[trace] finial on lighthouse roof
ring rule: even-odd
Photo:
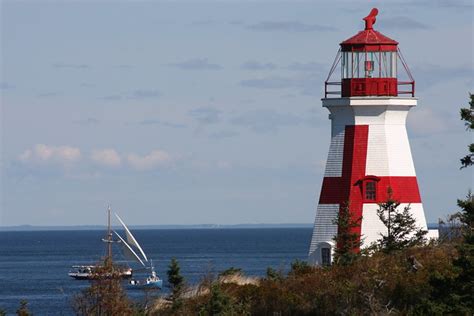
[[[365,21],[365,30],[372,30],[373,28],[373,23],[374,25],[376,21],[376,17],[378,13],[378,9],[377,8],[373,8],[369,14],[369,15],[362,19]]]

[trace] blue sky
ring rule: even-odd
[[[459,160],[472,140],[459,119],[459,107],[467,105],[469,91],[474,92],[472,1],[395,1],[377,2],[355,1],[213,1],[199,2],[169,1],[130,2],[91,1],[1,1],[1,142],[2,160],[0,225],[59,225],[102,224],[108,203],[130,224],[271,223],[311,223],[314,219],[330,137],[330,122],[321,102],[324,81],[341,41],[363,29],[363,19],[374,5],[380,11],[375,29],[398,41],[417,83],[418,107],[409,114],[408,130],[426,215],[431,222],[455,210],[456,199],[464,196],[473,183],[472,170],[459,170]]]

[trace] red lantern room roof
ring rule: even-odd
[[[354,36],[340,43],[342,51],[396,51],[397,49],[398,42],[388,37],[373,29],[373,24],[375,24],[377,13],[378,15],[378,11],[375,7],[365,19],[364,17],[365,25],[365,30],[361,31]]]

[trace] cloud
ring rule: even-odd
[[[44,93],[41,93],[36,96],[40,97],[54,97],[59,95],[59,93],[55,92],[48,92]]]
[[[398,8],[403,6],[404,7],[410,6],[424,8],[422,9],[438,7],[436,8],[455,9],[463,9],[461,10],[470,9],[472,10],[473,5],[471,0],[455,0],[457,1],[449,0],[412,0],[414,1],[409,1],[395,2],[397,1],[386,3],[395,6]]]
[[[172,159],[169,153],[165,151],[159,150],[154,150],[149,154],[144,156],[140,156],[136,154],[132,153],[127,156],[127,160],[131,167],[139,171],[151,170],[152,169],[169,164]]]
[[[153,125],[158,125],[166,127],[175,128],[185,128],[186,126],[186,125],[178,123],[169,122],[165,121],[151,119],[147,119],[139,122],[137,123],[140,125],[146,126]]]
[[[58,69],[89,69],[90,67],[89,65],[83,64],[75,64],[59,63],[56,63],[52,64],[52,67]]]
[[[157,98],[161,96],[161,94],[158,90],[154,89],[139,89],[132,91],[132,92],[121,95],[117,94],[105,96],[101,98],[101,99],[109,101],[119,101],[125,99],[132,99],[139,100],[152,99]]]
[[[14,88],[14,86],[6,82],[1,82],[0,85],[0,90],[6,90]]]
[[[407,124],[410,131],[413,131],[416,136],[431,136],[431,135],[444,132],[448,130],[448,123],[446,118],[442,116],[428,108],[424,108],[420,109],[417,109],[411,113],[408,117]]]
[[[219,70],[223,67],[217,64],[209,63],[208,59],[202,59],[196,58],[198,59],[190,59],[190,60],[178,63],[172,63],[167,65],[171,66],[185,70]]]
[[[150,90],[144,89],[142,90],[137,90],[133,91],[129,97],[129,98],[136,99],[145,99],[156,98],[160,96],[161,95],[159,91],[155,90]]]
[[[209,135],[210,138],[215,139],[222,139],[231,138],[239,135],[240,134],[234,131],[219,131],[221,132],[216,132]]]
[[[126,64],[122,64],[114,66],[119,69],[132,69],[133,67],[132,65]]]
[[[220,118],[220,111],[212,107],[201,107],[203,108],[199,108],[189,111],[190,115],[199,123],[204,125],[213,124],[219,122]]]
[[[380,28],[387,29],[394,29],[415,30],[426,30],[434,28],[418,21],[414,19],[404,16],[396,16],[394,17],[388,17],[380,20]]]
[[[288,69],[292,71],[309,72],[314,72],[319,73],[327,71],[327,65],[322,64],[313,62],[305,63],[296,62],[288,66]]]
[[[255,31],[271,31],[294,32],[304,32],[325,31],[336,31],[337,29],[333,27],[315,24],[305,24],[300,22],[294,21],[265,21],[259,23],[247,26],[248,29]]]
[[[277,66],[273,63],[262,63],[255,61],[247,61],[241,65],[241,68],[247,70],[273,70],[277,68]]]
[[[233,125],[246,127],[251,129],[253,131],[259,133],[273,132],[277,130],[281,127],[288,126],[295,126],[303,123],[303,119],[292,114],[288,113],[280,113],[270,109],[271,110],[256,110],[245,113],[239,116],[232,119],[231,122]]]
[[[216,21],[211,19],[206,19],[208,20],[203,20],[195,21],[190,24],[193,26],[211,26],[216,24]]]
[[[80,87],[85,88],[92,88],[96,86],[95,84],[84,82],[85,83],[81,83],[80,86]]]
[[[292,78],[274,77],[265,77],[267,78],[256,79],[242,80],[240,83],[241,86],[248,87],[264,89],[278,89],[295,87],[295,82]]]
[[[117,167],[121,165],[121,158],[119,154],[113,149],[102,149],[100,150],[93,150],[91,156],[92,161],[100,165],[108,167]]]
[[[109,96],[105,96],[101,98],[101,99],[109,101],[115,101],[122,100],[122,96],[120,95],[107,95]]]
[[[321,93],[321,87],[323,87],[324,81],[323,75],[320,73],[305,72],[307,73],[302,72],[295,76],[291,77],[280,77],[276,76],[245,80],[241,81],[240,85],[244,87],[262,89],[296,89],[303,95],[319,96]]]
[[[76,120],[72,122],[76,124],[78,125],[87,126],[95,125],[99,124],[100,121],[94,118],[85,118],[87,119]]]
[[[52,146],[41,144],[36,144],[33,148],[25,150],[19,157],[19,160],[24,163],[57,163],[65,165],[71,164],[80,160],[81,156],[81,152],[78,148],[70,146]]]
[[[411,68],[411,71],[419,89],[422,90],[426,88],[430,87],[437,83],[449,80],[467,80],[471,85],[473,82],[473,78],[474,68],[470,65],[466,65],[449,67],[445,67],[437,65],[425,64],[426,65],[421,65]],[[405,70],[399,70],[399,74],[401,72],[405,73]]]

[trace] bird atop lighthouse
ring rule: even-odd
[[[309,262],[316,265],[330,265],[335,245],[333,240],[338,230],[335,220],[342,207],[348,206],[352,219],[362,218],[361,225],[356,229],[366,246],[380,238],[380,233],[385,232],[386,228],[377,216],[378,203],[385,202],[388,198],[388,189],[391,188],[393,198],[401,203],[400,208],[410,205],[410,211],[418,227],[426,230],[427,226],[406,129],[406,120],[409,110],[417,105],[415,94],[415,82],[398,47],[398,42],[373,29],[378,11],[375,7],[364,20],[366,28],[354,36],[340,43],[340,47],[325,84],[325,94],[321,104],[328,109],[331,122],[331,140],[315,221],[309,253]],[[333,74],[340,67],[340,80],[332,81]]]

